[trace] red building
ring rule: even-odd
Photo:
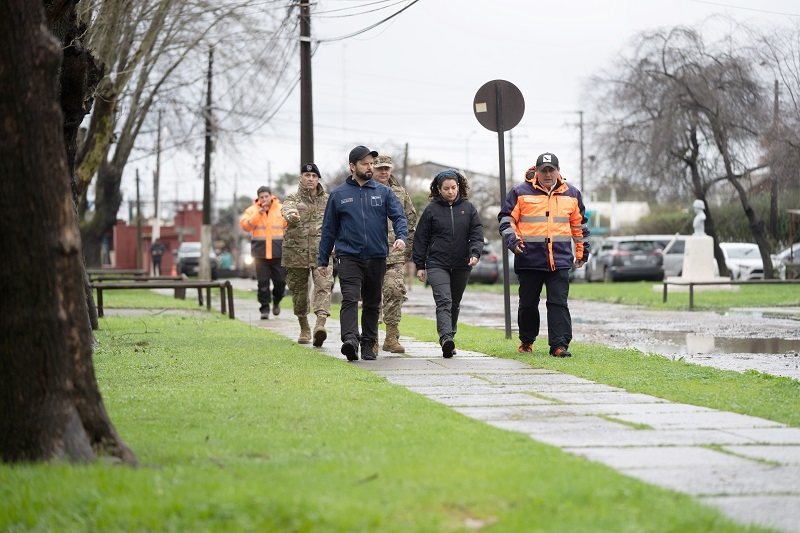
[[[161,225],[160,230],[160,238],[167,248],[168,252],[163,256],[161,265],[162,271],[165,275],[172,273],[175,260],[174,252],[178,249],[180,242],[200,242],[202,222],[202,202],[187,202],[182,205],[175,215],[174,225]],[[137,268],[136,260],[137,254],[137,225],[129,225],[124,221],[118,220],[113,232],[113,247],[114,253],[111,266],[115,268],[132,269]],[[141,246],[142,254],[142,267],[152,274],[152,263],[149,252],[152,239],[152,226],[143,224],[141,228],[142,236]]]

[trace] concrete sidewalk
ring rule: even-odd
[[[524,433],[536,440],[613,467],[625,475],[695,496],[700,502],[717,507],[734,520],[765,526],[788,532],[800,532],[800,429],[760,418],[667,401],[652,396],[638,394],[555,371],[535,369],[521,362],[458,349],[453,359],[442,359],[440,347],[435,343],[416,341],[403,334],[404,355],[379,351],[378,361],[347,362],[340,349],[338,321],[328,320],[328,339],[322,348],[309,348],[384,376],[388,380],[448,406],[461,413],[500,428]],[[296,340],[300,329],[290,309],[284,308],[280,316],[260,321],[255,295],[252,301],[236,299],[236,311],[238,319]]]

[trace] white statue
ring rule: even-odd
[[[696,199],[693,203],[693,208],[695,212],[695,217],[693,221],[694,236],[705,236],[705,223],[706,217],[704,209],[705,205],[702,199]]]

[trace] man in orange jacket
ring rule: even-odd
[[[258,299],[260,306],[261,319],[265,320],[269,318],[270,304],[272,300],[272,313],[276,316],[280,314],[280,301],[284,297],[286,284],[286,270],[281,264],[284,229],[287,225],[286,221],[281,214],[282,205],[278,199],[273,196],[269,187],[263,186],[257,190],[258,197],[254,200],[254,204],[248,207],[240,219],[239,224],[241,229],[251,233],[251,254],[254,259],[258,288]],[[272,293],[270,293],[270,279],[273,286]]]

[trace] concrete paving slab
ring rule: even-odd
[[[569,394],[573,393],[578,394],[603,394],[617,392],[625,392],[624,389],[618,388],[603,384],[590,382],[586,383],[561,383],[521,384],[520,386],[526,387],[529,391],[544,395],[551,396],[558,394]]]
[[[664,486],[683,492],[698,496],[757,495],[800,495],[800,486],[797,481],[800,477],[800,466],[773,466],[754,463],[749,466],[737,468],[722,468],[714,465],[685,468],[652,468],[648,469],[630,468],[619,469],[624,473],[653,484]]]
[[[786,426],[777,422],[751,416],[728,412],[716,411],[706,412],[662,413],[620,414],[618,418],[632,423],[645,424],[657,429],[671,429],[675,428],[692,429],[698,429],[713,428],[718,429],[741,428],[782,428]]]
[[[649,468],[680,468],[712,466],[730,468],[742,468],[752,465],[753,461],[707,448],[692,446],[643,446],[641,447],[615,447],[593,448],[580,447],[572,448],[565,448],[565,450],[618,469]]]
[[[786,465],[800,465],[800,446],[796,445],[773,445],[769,446],[757,445],[749,445],[747,446],[724,446],[725,450],[738,455],[755,459],[774,462]],[[800,484],[800,479],[797,483]]]
[[[460,351],[456,357],[449,359],[441,358],[440,363],[446,368],[468,372],[500,372],[511,371],[528,373],[533,374],[557,374],[558,372],[552,370],[542,369],[533,369],[528,365],[520,361],[508,359],[497,358],[484,355],[470,359],[462,359]]]
[[[728,516],[745,524],[752,524],[775,529],[791,533],[800,533],[800,496],[786,495],[747,495],[745,496],[709,497],[698,498],[701,502],[718,508]]]
[[[454,386],[411,386],[407,388],[412,391],[427,396],[452,395],[486,395],[512,393],[530,393],[530,387],[522,385],[494,385],[486,383],[482,385]]]
[[[477,375],[493,383],[500,384],[530,384],[534,385],[551,384],[568,384],[591,385],[596,385],[595,382],[567,374],[553,373],[539,374],[517,373],[491,374],[482,372]]]
[[[649,395],[624,392],[619,392],[618,388],[608,392],[554,392],[547,394],[548,397],[565,403],[574,404],[618,404],[641,403],[664,403],[668,401],[666,400]]]
[[[468,374],[458,373],[450,373],[448,374],[434,374],[421,376],[413,374],[391,374],[385,377],[390,382],[408,387],[421,386],[452,386],[467,387],[472,386],[485,385],[486,381],[472,376]]]
[[[480,408],[455,408],[455,410],[477,419],[482,420],[496,427],[526,433],[535,439],[547,442],[549,435],[568,435],[592,433],[614,434],[619,432],[638,431],[625,425],[594,416],[559,416],[542,419],[521,419],[493,418],[491,410],[487,410],[487,418],[481,418],[475,415],[480,414]],[[576,445],[577,441],[569,441]]]
[[[622,414],[663,413],[684,413],[714,411],[712,409],[685,404],[678,404],[664,402],[660,403],[636,403],[626,404],[622,403],[612,404],[567,404],[559,403],[551,405],[541,405],[534,408],[544,412],[551,411],[557,411],[568,412],[575,415],[584,414],[599,414],[611,416],[617,418]]]
[[[535,405],[509,406],[494,405],[457,407],[456,410],[478,419],[485,420],[529,420],[553,423],[554,427],[563,421],[573,421],[577,423],[587,422],[593,418],[602,418],[591,414],[581,414],[570,412],[569,406],[550,404],[551,409],[542,409]],[[619,423],[612,420],[615,424]]]
[[[536,440],[561,447],[589,447],[652,446],[680,446],[732,445],[745,444],[752,442],[744,437],[717,430],[687,430],[659,431],[633,428],[618,424],[610,429],[601,430],[576,428],[570,431],[548,432],[542,431],[535,434],[527,430],[529,421],[492,421],[492,425],[506,429],[528,433]]]
[[[788,444],[800,445],[800,428],[788,427],[784,428],[765,428],[743,429],[727,429],[729,433],[747,438],[751,444],[761,443],[762,444],[777,444],[790,445]]]
[[[527,394],[521,393],[510,393],[506,394],[500,393],[501,394],[483,395],[429,395],[428,398],[452,407],[458,406],[463,407],[498,406],[509,405],[529,405],[529,406],[546,404],[550,405],[552,402]]]

